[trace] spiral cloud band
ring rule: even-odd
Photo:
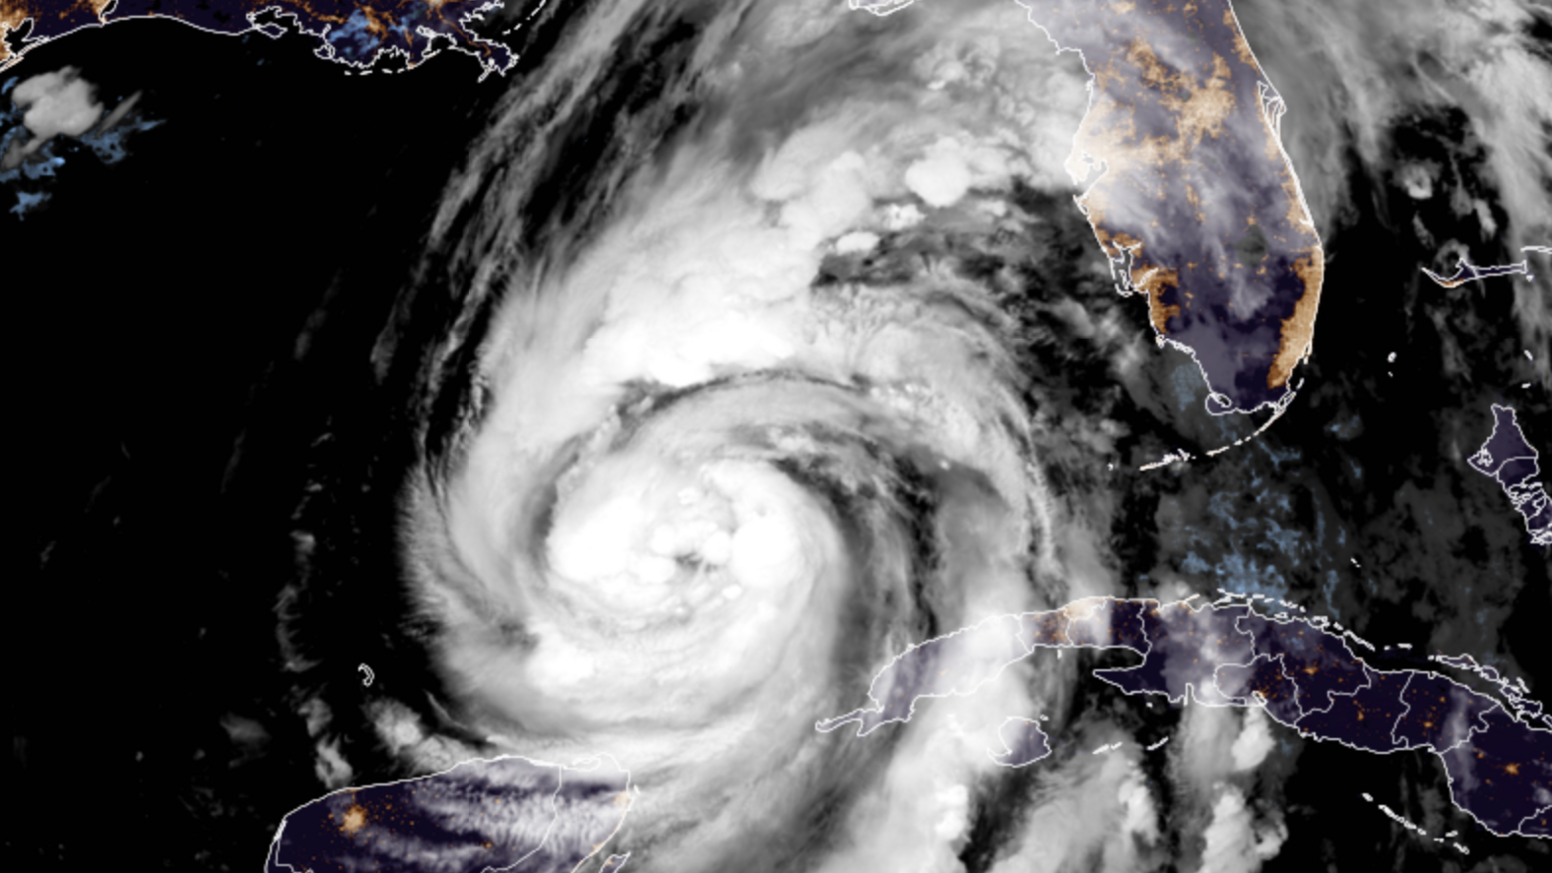
[[[1100,701],[1078,681],[1079,653],[1009,647],[1018,634],[981,634],[1086,597],[1142,587],[1163,602],[1198,590],[1172,570],[1122,579],[1115,468],[1138,465],[1115,445],[1154,416],[1205,444],[1246,444],[1266,417],[1213,415],[1210,365],[1153,342],[1160,332],[1204,325],[1202,300],[1182,318],[1136,244],[1097,245],[1148,223],[1119,186],[1082,209],[1077,138],[1096,87],[1077,52],[1061,52],[1020,3],[847,4],[816,2],[598,6],[559,23],[533,12],[538,59],[520,67],[434,216],[419,273],[373,356],[384,383],[409,382],[417,458],[396,515],[407,615],[386,637],[430,653],[434,676],[405,694],[391,666],[376,673],[369,728],[406,769],[425,774],[474,759],[527,760],[566,783],[574,763],[606,758],[629,776],[629,791],[594,792],[596,831],[571,833],[567,847],[592,847],[585,868],[660,870],[1153,870],[1184,854],[1208,870],[1255,870],[1288,836],[1281,812],[1251,799],[1248,779],[1274,747],[1261,712],[1186,706],[1169,736],[1144,727],[1146,702]],[[1307,353],[1317,283],[1285,349],[1274,416],[1291,400],[1290,362]],[[1271,207],[1318,252],[1296,182]],[[1248,131],[1263,165],[1287,167],[1250,101]],[[318,771],[334,788],[352,782],[351,765],[324,739]],[[1236,256],[1246,271],[1280,243],[1270,220],[1258,242]],[[882,712],[856,734],[823,719]],[[1182,357],[1166,380],[1144,371],[1164,353]],[[323,737],[327,708],[308,700],[309,731]],[[297,665],[305,649],[299,620],[287,627]],[[1244,410],[1262,410],[1265,367]],[[1170,437],[1147,433],[1132,448],[1150,452]],[[894,659],[933,638],[932,657]],[[1226,73],[1206,95],[1224,104]]]
[[[1084,104],[1082,64],[1057,54],[1017,7],[940,4],[907,27],[820,2],[721,12],[661,91],[696,88],[699,115],[667,136],[645,166],[611,165],[607,207],[556,229],[490,290],[501,297],[475,365],[483,406],[446,474],[428,469],[406,515],[420,595],[439,626],[440,664],[501,747],[558,760],[604,751],[618,759],[640,791],[619,838],[643,869],[751,868],[804,855],[829,870],[925,855],[950,863],[968,825],[968,788],[1000,769],[985,750],[1006,716],[1031,710],[1030,681],[1013,672],[998,693],[942,707],[897,742],[858,743],[814,731],[815,717],[841,708],[892,650],[943,629],[1070,594],[1049,570],[1052,531],[1033,448],[1021,325],[1009,306],[1015,277],[989,255],[1039,221],[1033,187],[1068,189],[1061,167]],[[555,132],[615,84],[599,83],[621,47],[593,43],[561,54],[570,61],[517,100],[512,133],[528,111],[548,113]],[[542,127],[508,172],[563,159]],[[639,128],[660,122],[650,109],[613,123],[615,141],[646,138]],[[795,845],[788,836],[828,821],[834,845]],[[621,46],[641,37],[643,16],[619,27]],[[527,194],[515,178],[496,201]]]

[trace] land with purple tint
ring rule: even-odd
[[[1534,702],[1507,696],[1507,704],[1430,670],[1376,670],[1353,652],[1345,635],[1327,629],[1321,620],[1263,616],[1241,602],[1193,608],[1189,603],[1088,597],[1055,610],[1000,616],[906,650],[872,679],[869,705],[815,725],[823,733],[856,723],[859,737],[892,722],[910,721],[923,698],[971,694],[1009,667],[1041,649],[1124,649],[1142,657],[1136,666],[1095,670],[1093,675],[1129,694],[1162,695],[1173,703],[1262,708],[1271,719],[1317,740],[1335,742],[1369,753],[1421,750],[1441,757],[1449,774],[1453,801],[1492,834],[1552,838],[1552,722]],[[1051,754],[1049,739],[1034,720],[1009,718],[999,731],[1008,752],[993,758],[1006,766],[1022,766]]]
[[[869,692],[876,706],[857,710],[847,716],[821,723],[819,731],[827,732],[847,723],[859,723],[858,734],[865,735],[887,723],[909,720],[918,701],[925,698],[970,694],[1008,665],[1023,659],[1032,650],[1020,639],[1021,625],[1013,616],[998,616],[969,628],[925,642],[908,650],[877,675]]]
[[[489,0],[117,0],[11,0],[0,13],[0,71],[9,68],[35,47],[81,30],[140,19],[155,18],[174,20],[210,33],[236,35],[257,31],[275,39],[289,29],[316,39],[318,57],[359,69],[369,69],[383,59],[398,57],[411,68],[446,48],[477,58],[484,72],[505,73],[516,60],[508,48],[474,29],[489,26],[489,19],[503,4]]]
[[[1034,720],[1018,718],[1008,718],[999,729],[999,736],[1008,750],[1005,754],[993,755],[993,760],[1003,766],[1016,768],[1032,764],[1049,756],[1052,752],[1048,737]]]
[[[1193,354],[1212,391],[1208,408],[1218,413],[1284,405],[1291,396],[1293,368],[1310,350],[1323,277],[1323,249],[1280,140],[1279,120],[1285,106],[1260,68],[1226,0],[1018,0],[1060,48],[1080,51],[1093,82],[1089,109],[1077,133],[1066,169],[1089,186],[1077,200],[1110,262],[1120,293],[1144,295],[1156,336]]]
[[[1143,663],[1137,667],[1095,671],[1095,676],[1129,693],[1163,693],[1172,703],[1184,702],[1189,694],[1202,703],[1218,706],[1244,702],[1243,697],[1228,697],[1219,692],[1213,676],[1220,664],[1248,662],[1252,659],[1252,636],[1237,629],[1235,621],[1249,614],[1248,606],[1224,610],[1194,611],[1184,602],[1161,605],[1142,604],[1141,615],[1146,645]],[[1212,657],[1202,658],[1202,653],[1212,653]]]
[[[1494,426],[1488,438],[1468,462],[1474,469],[1496,481],[1514,507],[1522,516],[1532,544],[1539,546],[1552,545],[1552,501],[1539,477],[1538,452],[1528,442],[1518,423],[1515,411],[1512,407],[1493,404]]]
[[[490,869],[547,873],[569,871],[600,851],[622,823],[631,801],[628,773],[600,763],[587,770],[511,757],[466,761],[440,774],[392,783],[340,790],[299,807],[284,818],[271,847],[266,869],[270,873],[291,873],[359,870],[456,871],[475,873]]]
[[[1038,27],[1062,49],[1079,51],[1092,78],[1091,101],[1066,168],[1086,188],[1078,200],[1123,294],[1143,296],[1156,337],[1193,355],[1210,388],[1208,407],[1215,413],[1284,407],[1293,395],[1293,369],[1310,351],[1324,272],[1324,252],[1280,138],[1279,121],[1285,105],[1257,63],[1227,0],[1194,0],[1179,6],[1167,0],[1018,0]],[[276,38],[291,29],[316,41],[318,57],[364,71],[392,58],[411,68],[445,48],[476,57],[484,75],[507,72],[516,61],[510,49],[495,39],[498,14],[512,22],[538,14],[542,2],[508,14],[501,0],[13,0],[0,11],[0,72],[40,45],[85,28],[150,17],[173,19],[208,32],[234,35],[257,31]],[[852,2],[881,16],[909,6],[910,0]]]

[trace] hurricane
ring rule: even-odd
[[[894,649],[997,612],[1052,603],[1085,587],[1057,569],[1048,493],[1037,465],[1023,324],[1011,305],[1022,293],[1009,247],[1039,261],[1024,232],[1069,183],[1055,174],[1083,107],[1082,66],[1054,53],[1013,7],[975,13],[943,7],[906,29],[824,3],[719,11],[695,40],[650,12],[596,23],[555,69],[513,99],[483,145],[505,166],[489,212],[444,226],[479,263],[472,293],[492,295],[488,321],[453,340],[469,353],[463,371],[434,371],[438,395],[460,391],[459,418],[406,491],[402,527],[418,612],[436,624],[435,659],[471,721],[497,748],[560,759],[608,750],[640,789],[620,841],[646,869],[773,868],[795,864],[841,870],[954,853],[940,833],[964,831],[971,785],[997,770],[979,733],[1029,705],[1028,676],[889,741],[866,743],[814,731],[816,718],[844,708]]]
[[[462,299],[447,330],[391,357],[416,356],[419,460],[397,500],[406,620],[422,628],[454,740],[402,706],[381,708],[376,727],[422,767],[448,766],[462,754],[510,753],[563,761],[606,752],[629,772],[637,793],[617,841],[643,870],[760,869],[952,865],[972,819],[972,795],[1005,781],[989,751],[1005,716],[1063,710],[1061,664],[1011,667],[987,693],[935,708],[892,737],[867,740],[814,730],[817,719],[853,707],[877,666],[906,645],[999,613],[1052,605],[1105,587],[1081,521],[1057,522],[1038,454],[1069,428],[1106,440],[1067,403],[1045,404],[1032,344],[1061,324],[1123,349],[1119,312],[1086,312],[1074,295],[1112,294],[1102,258],[1075,259],[1086,234],[1063,163],[1087,101],[1081,59],[1057,52],[1016,5],[938,4],[907,22],[824,2],[695,9],[602,7],[504,100],[440,208],[428,241],[427,269],[445,270]],[[1136,774],[1104,774],[1116,786]]]
[[[336,487],[317,488],[298,508],[297,577],[279,598],[279,636],[327,787],[509,754],[565,763],[606,755],[630,774],[630,809],[608,847],[639,871],[764,870],[1154,869],[1182,850],[1166,826],[1206,834],[1192,850],[1204,869],[1253,869],[1288,837],[1280,813],[1223,784],[1260,763],[1274,746],[1263,716],[1194,710],[1165,765],[1124,754],[1071,756],[1034,771],[1004,766],[1006,720],[1038,718],[1091,745],[1154,737],[1143,702],[1126,709],[1079,684],[1080,657],[1036,657],[1008,665],[980,688],[920,704],[909,720],[865,736],[815,725],[864,701],[879,667],[914,644],[991,618],[1137,588],[1165,597],[1197,591],[1182,574],[1122,578],[1133,550],[1119,531],[1127,478],[1174,447],[1149,421],[1155,403],[1201,444],[1249,453],[1278,409],[1231,417],[1200,414],[1211,392],[1189,360],[1154,341],[1144,301],[1117,294],[1113,269],[1076,200],[1091,182],[1073,143],[1094,93],[1082,56],[1060,48],[1018,3],[789,3],[601,4],[530,12],[534,57],[521,62],[441,196],[371,362],[405,442],[378,463],[374,540],[338,518]],[[346,624],[378,676],[357,708],[316,677]],[[1322,181],[1309,186],[1317,224],[1329,228],[1343,192]],[[1167,376],[1149,370],[1164,354],[1181,358]],[[391,561],[361,561],[361,547],[392,553]]]

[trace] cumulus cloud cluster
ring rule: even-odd
[[[1277,854],[1287,836],[1286,828],[1276,820],[1258,825],[1242,794],[1234,788],[1226,788],[1213,807],[1213,817],[1206,830],[1201,873],[1247,873],[1260,869],[1261,863]]]
[[[454,331],[483,330],[455,451],[426,465],[405,498],[404,533],[418,615],[435,627],[436,666],[456,692],[454,719],[502,751],[560,757],[608,750],[642,788],[619,844],[642,869],[760,869],[799,857],[806,869],[958,869],[978,830],[996,832],[984,850],[992,870],[1061,870],[1098,858],[1101,870],[1152,870],[1169,863],[1166,828],[1202,823],[1193,855],[1205,870],[1249,870],[1278,851],[1283,827],[1248,798],[1253,773],[1275,748],[1261,713],[1189,706],[1169,746],[1144,751],[1138,715],[1074,700],[1077,658],[1042,657],[1010,667],[975,694],[930,701],[909,721],[865,738],[816,733],[814,719],[855,707],[880,661],[909,643],[992,616],[1119,588],[1107,555],[1106,495],[1059,494],[1044,470],[1106,451],[1119,428],[1065,420],[1029,400],[1063,374],[1035,371],[1025,356],[1030,335],[1010,299],[1016,247],[1054,223],[1033,191],[1064,207],[1073,184],[1063,165],[1089,97],[1080,59],[1058,54],[1017,5],[943,1],[876,18],[830,3],[727,5],[688,47],[655,43],[677,24],[668,12],[623,3],[596,13],[553,60],[511,93],[448,191],[431,235],[490,318],[461,317]],[[1054,755],[1015,774],[986,755],[1005,719],[1046,715],[1062,728]],[[429,735],[408,711],[379,707],[373,725],[395,751],[426,766],[463,751]],[[1129,365],[1124,325],[1071,299],[1035,301]],[[613,104],[622,57],[663,57],[651,97]],[[567,165],[567,150],[594,137],[611,143],[586,169]],[[431,353],[432,369],[459,359]]]
[[[58,71],[41,74],[27,79],[17,85],[11,96],[16,106],[26,108],[22,123],[34,136],[25,142],[20,137],[13,139],[4,156],[0,158],[0,171],[13,169],[57,135],[79,136],[87,132],[100,119],[105,108],[95,99],[95,86],[81,78],[76,67],[66,67]]]

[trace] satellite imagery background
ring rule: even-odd
[[[1541,460],[1552,429],[1552,9],[1530,0],[1246,0],[628,0],[606,1],[0,0],[0,246],[18,340],[16,699],[8,779],[24,802],[5,833],[8,868],[525,871],[1532,871],[1552,861],[1551,504]]]

